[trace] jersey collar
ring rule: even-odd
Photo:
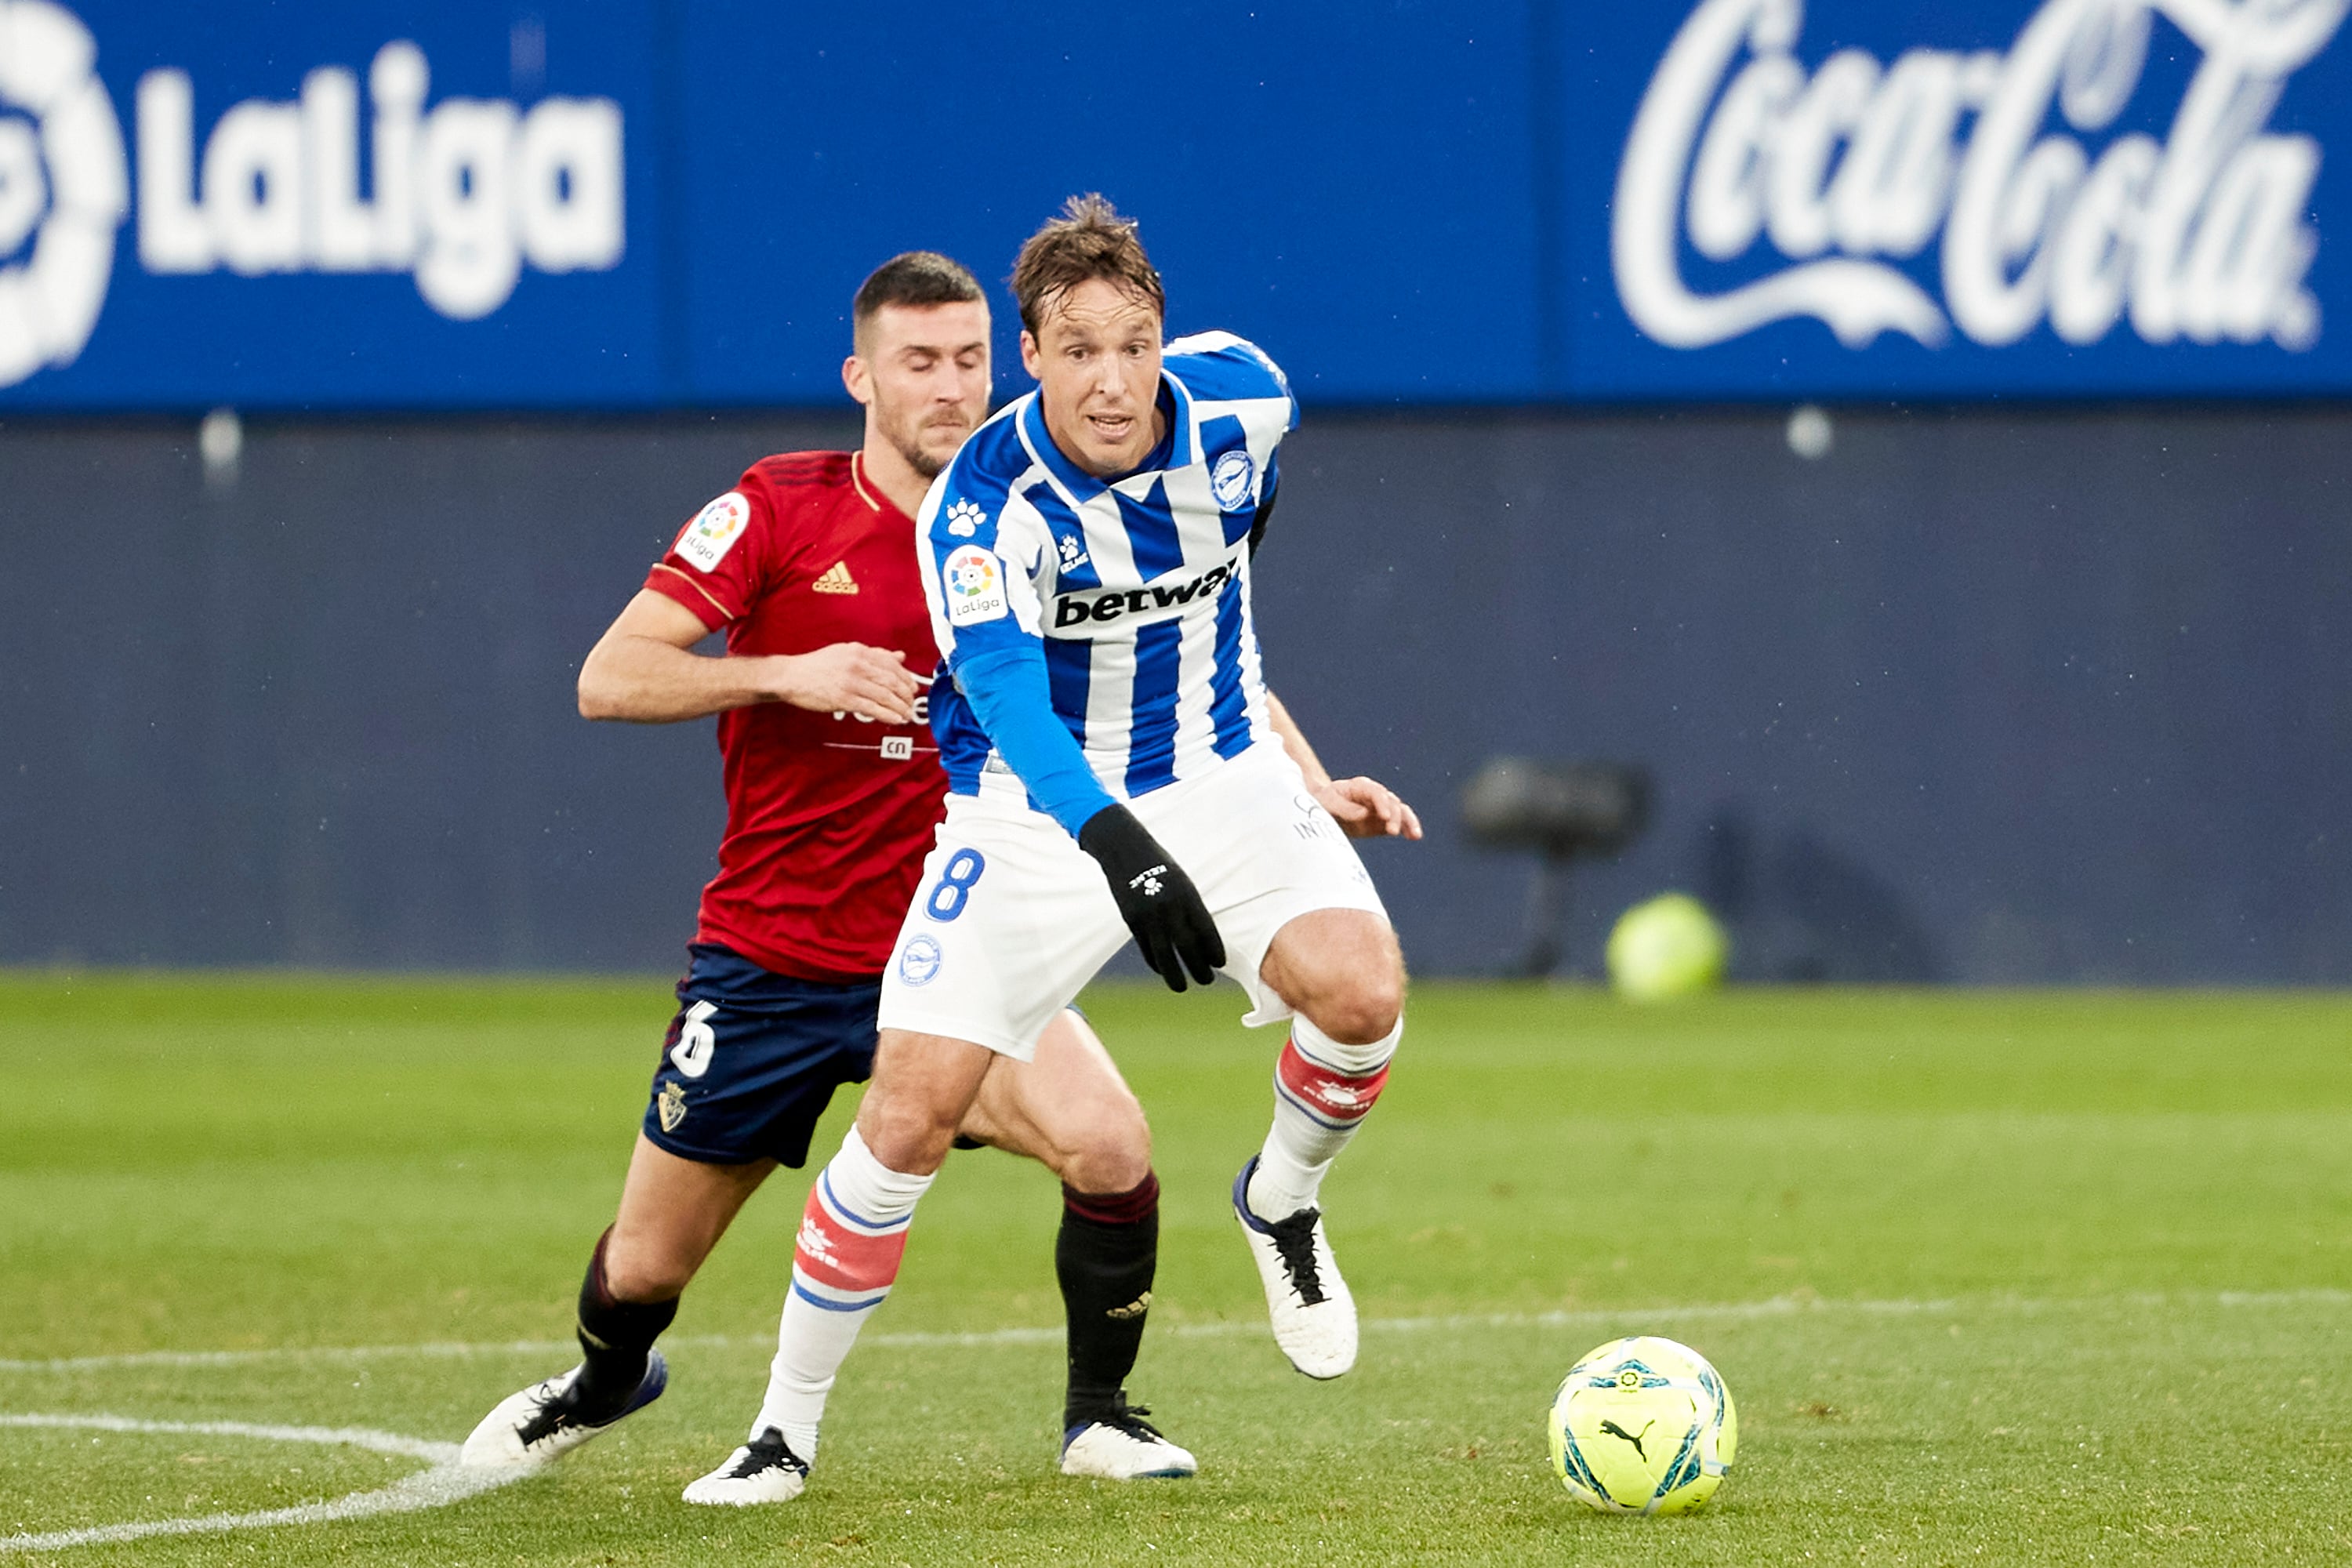
[[[854,449],[850,455],[850,473],[855,491],[874,513],[884,518],[903,519],[907,517],[893,501],[870,482],[865,472],[862,449]]]
[[[1033,392],[1020,416],[1020,426],[1026,447],[1054,479],[1076,502],[1084,503],[1104,493],[1115,481],[1104,481],[1082,468],[1067,457],[1054,441],[1045,421],[1041,394]],[[1198,459],[1192,398],[1184,384],[1163,368],[1160,382],[1171,399],[1168,470],[1189,467]]]

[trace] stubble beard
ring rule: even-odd
[[[915,473],[927,482],[937,478],[949,462],[949,456],[935,457],[923,448],[920,441],[924,427],[893,422],[884,429],[885,437]],[[958,434],[958,446],[970,430],[964,429]]]

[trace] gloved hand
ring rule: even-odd
[[[1186,990],[1186,973],[1203,986],[1211,984],[1226,956],[1223,942],[1194,885],[1125,805],[1113,804],[1087,820],[1076,837],[1080,847],[1101,865],[1121,914],[1148,963],[1175,993]]]

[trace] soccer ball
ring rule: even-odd
[[[1621,916],[1608,941],[1605,957],[1614,988],[1629,1000],[1649,1002],[1682,996],[1715,988],[1722,980],[1729,947],[1722,928],[1704,904],[1685,893],[1666,893],[1636,905]]]
[[[1734,1461],[1738,1422],[1732,1399],[1717,1371],[1696,1352],[1668,1339],[1641,1335],[1610,1342],[1580,1358],[1561,1385],[1549,1415],[1548,1436],[1553,1468],[1571,1496],[1595,1510],[1612,1513],[1669,1514],[1695,1510],[1713,1496]]]

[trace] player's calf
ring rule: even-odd
[[[1305,1019],[1298,1019],[1279,1059],[1275,1076],[1276,1116],[1264,1147],[1235,1179],[1234,1209],[1260,1274],[1277,1343],[1299,1371],[1316,1378],[1337,1377],[1353,1367],[1359,1333],[1352,1298],[1332,1253],[1318,1201],[1322,1179],[1379,1100],[1402,1029],[1400,1020],[1383,1038],[1359,1046],[1336,1041]]]
[[[1318,1205],[1321,1182],[1341,1151],[1349,1144],[1381,1097],[1403,1029],[1400,1019],[1384,1037],[1361,1045],[1339,1042],[1303,1018],[1295,1020],[1274,1074],[1275,1117],[1247,1192],[1245,1207],[1262,1220],[1277,1220]]]
[[[752,1426],[752,1445],[772,1428],[803,1465],[814,1459],[822,1413],[838,1371],[866,1321],[891,1291],[900,1264],[914,1208],[933,1177],[894,1171],[881,1163],[854,1126],[811,1190],[796,1240],[792,1275],[766,1396]]]
[[[609,1228],[595,1246],[579,1295],[577,1335],[584,1355],[572,1400],[583,1420],[603,1425],[634,1397],[644,1380],[654,1342],[674,1320],[679,1306],[677,1294],[656,1300],[624,1300],[614,1293],[605,1259],[613,1233]]]
[[[1156,1269],[1159,1183],[1148,1171],[1142,1182],[1125,1193],[1089,1195],[1065,1185],[1065,1212],[1056,1245],[1055,1268],[1066,1315],[1068,1379],[1064,1426],[1073,1436],[1089,1425],[1112,1420],[1125,1405],[1124,1383],[1137,1360],[1148,1317]]]

